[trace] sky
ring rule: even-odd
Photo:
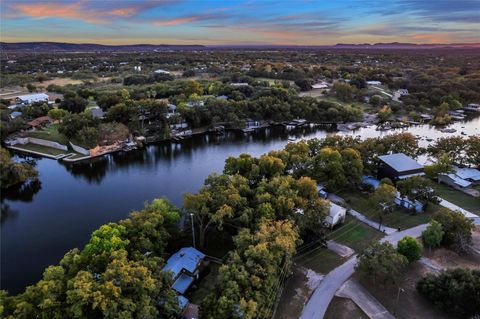
[[[0,0],[0,38],[5,42],[49,41],[62,42],[112,44],[192,44],[215,45],[330,45],[338,43],[367,43],[390,42],[427,43],[480,43],[480,0],[261,0],[204,0],[135,0]]]

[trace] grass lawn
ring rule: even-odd
[[[395,206],[393,212],[384,215],[383,223],[387,226],[395,228],[399,227],[402,229],[410,228],[430,221],[432,215],[439,206],[429,204],[426,211],[422,213],[411,213],[407,210],[398,206]],[[373,220],[378,221],[375,216],[375,211],[368,199],[368,195],[359,192],[355,190],[341,191],[339,194],[348,204],[352,208],[365,215]]]
[[[443,184],[434,183],[433,189],[434,188],[438,196],[454,204],[455,204],[464,209],[470,211],[474,213],[480,213],[480,198],[476,198],[468,195],[451,187],[447,185]]]
[[[321,101],[325,101],[333,103],[339,105],[349,106],[354,105],[362,109],[365,107],[365,104],[360,102],[353,101],[349,102],[345,102],[341,101],[335,97],[331,96],[318,96],[317,99]]]
[[[372,241],[376,241],[383,237],[384,234],[361,222],[350,216],[347,216],[345,223],[332,231],[326,238],[336,241],[349,247],[353,249],[357,252],[360,252],[368,246]]]
[[[68,145],[68,138],[62,134],[58,132],[59,124],[53,124],[49,126],[37,131],[29,132],[28,135],[30,137],[38,138],[52,141],[57,142],[63,145]]]
[[[27,151],[33,151],[47,154],[55,156],[62,154],[66,154],[70,152],[69,151],[65,151],[53,148],[35,144],[29,143],[24,145],[17,144],[19,145],[15,145],[15,147],[20,149],[24,149]]]
[[[305,268],[314,270],[315,272],[325,274],[329,272],[344,262],[344,258],[341,257],[335,253],[325,248],[317,246],[299,255],[296,259],[296,264]]]

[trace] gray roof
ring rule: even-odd
[[[177,277],[184,269],[192,274],[196,271],[198,263],[205,258],[205,254],[192,247],[184,247],[174,254],[169,258],[166,265],[163,269],[163,271],[171,271],[173,274],[173,278],[177,278]]]
[[[409,157],[403,153],[396,153],[394,154],[379,156],[379,159],[386,164],[398,172],[408,171],[413,170],[421,169],[424,167],[413,159]]]

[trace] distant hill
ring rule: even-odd
[[[0,51],[35,51],[39,52],[48,51],[68,51],[72,52],[101,51],[152,51],[159,50],[157,51],[174,50],[196,50],[206,48],[202,45],[174,45],[162,44],[158,45],[148,44],[118,45],[107,45],[83,43],[71,43],[49,42],[26,42],[12,43],[0,42]]]
[[[255,49],[259,50],[272,49],[305,49],[309,50],[322,49],[424,49],[447,48],[480,48],[480,43],[475,43],[431,44],[424,44],[402,43],[395,42],[391,43],[359,44],[350,44],[322,45],[271,45],[267,44],[263,45],[218,45],[214,46],[194,45],[143,44],[121,45],[109,45],[82,43],[39,42],[26,42],[12,43],[0,42],[0,51],[22,51],[29,52],[33,51],[40,52],[56,51],[73,52],[92,52],[101,51],[105,52],[118,51],[155,51],[178,50],[226,49]]]
[[[444,48],[480,48],[480,43],[462,43],[440,44],[424,44],[404,43],[395,42],[391,43],[359,44],[337,44],[334,46],[335,48],[350,49],[421,49]]]

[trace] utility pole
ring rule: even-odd
[[[195,245],[195,239],[194,224],[193,213],[190,213],[191,220],[192,234],[193,247],[196,248]]]
[[[393,315],[396,315],[396,312],[400,296],[400,292],[404,292],[406,291],[399,286],[398,289],[396,301],[393,313]]]

